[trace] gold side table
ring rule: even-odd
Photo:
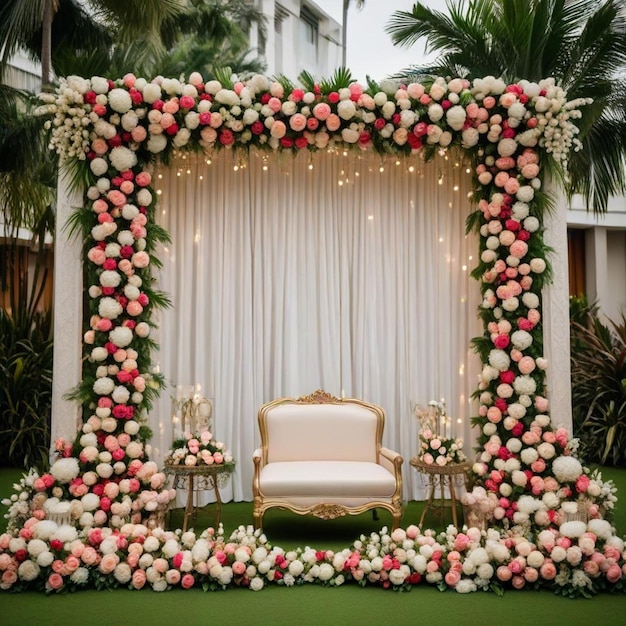
[[[445,499],[444,487],[448,487],[450,492],[452,515],[452,520],[455,527],[459,528],[457,512],[457,499],[455,489],[455,478],[462,476],[465,482],[467,478],[467,472],[472,468],[469,462],[458,463],[441,466],[434,464],[427,464],[415,457],[410,460],[410,464],[419,472],[428,476],[429,490],[429,494],[419,522],[420,529],[422,527],[427,511],[431,510],[444,521]],[[433,504],[435,499],[435,494],[438,487],[440,490],[440,500],[439,504]]]
[[[220,525],[222,500],[219,489],[225,486],[234,469],[234,464],[221,464],[194,466],[189,466],[165,463],[165,472],[174,476],[174,489],[187,489],[187,496],[182,529],[184,533],[187,529],[188,522],[197,515],[199,491],[214,489],[216,500],[216,518],[215,527]],[[196,503],[194,507],[194,491],[196,495]]]

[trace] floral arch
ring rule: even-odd
[[[49,474],[24,478],[11,507],[9,532],[0,538],[0,568],[13,573],[2,578],[4,588],[38,586],[51,590],[79,587],[106,576],[110,585],[127,584],[138,589],[148,581],[153,588],[246,585],[254,589],[285,577],[337,584],[351,578],[398,588],[424,580],[467,591],[497,583],[517,588],[540,581],[546,586],[580,595],[621,581],[625,546],[602,515],[614,505],[612,488],[580,464],[567,429],[553,427],[548,410],[543,335],[542,288],[551,277],[543,226],[551,200],[542,188],[548,172],[562,173],[570,151],[579,148],[577,123],[584,100],[571,101],[553,80],[509,84],[492,77],[472,81],[439,79],[402,86],[307,84],[303,88],[257,75],[246,82],[206,82],[195,72],[187,82],[159,77],[150,82],[129,74],[116,82],[100,77],[63,79],[55,95],[43,96],[52,132],[51,145],[84,195],[73,197],[82,208],[71,218],[83,231],[91,319],[83,341],[83,372],[76,396],[86,412],[75,441],[65,422],[56,448],[59,455]],[[411,526],[393,533],[373,557],[363,541],[335,557],[298,551],[286,559],[280,549],[270,547],[263,536],[241,527],[228,543],[211,529],[200,536],[155,528],[156,513],[167,506],[172,496],[160,469],[145,455],[145,417],[163,382],[151,369],[153,311],[166,300],[152,283],[156,244],[168,236],[154,222],[156,200],[152,176],[154,159],[169,160],[175,151],[237,150],[245,160],[249,148],[277,152],[361,150],[421,159],[457,147],[470,158],[477,208],[468,225],[480,234],[480,260],[473,273],[481,285],[484,334],[474,341],[483,365],[477,396],[480,457],[472,470],[481,489],[473,495],[490,502],[493,529],[451,530],[439,537]],[[581,509],[587,521],[569,521]]]

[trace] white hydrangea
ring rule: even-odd
[[[133,338],[133,331],[125,326],[119,326],[110,331],[109,335],[109,339],[116,347],[123,348],[127,346],[132,342]]]
[[[109,159],[114,168],[121,172],[132,169],[137,163],[137,154],[125,146],[118,146],[113,148],[109,154]]]
[[[552,462],[552,470],[555,478],[561,483],[574,482],[582,475],[583,469],[581,464],[574,456],[559,456]]]
[[[109,92],[108,97],[109,106],[115,111],[119,113],[125,113],[132,108],[132,100],[129,93],[126,89],[116,88]]]

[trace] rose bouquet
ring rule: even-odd
[[[447,436],[446,427],[451,422],[446,414],[445,401],[430,401],[425,409],[419,406],[415,406],[415,414],[420,424],[421,431],[419,437],[419,450],[417,456],[418,460],[428,465],[435,464],[442,467],[451,464],[464,462],[466,457],[462,449],[463,443],[462,439]]]
[[[224,443],[213,440],[213,435],[209,430],[205,430],[197,434],[186,434],[185,436],[174,441],[172,447],[165,460],[166,465],[184,465],[189,467],[213,465],[223,465],[234,466],[234,461],[231,452],[227,450]]]
[[[448,438],[439,436],[427,429],[422,431],[419,438],[420,442],[420,449],[417,456],[420,461],[429,465],[434,464],[442,467],[451,464],[464,462],[466,457],[462,449],[463,441],[459,438]]]

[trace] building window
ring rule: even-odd
[[[277,36],[282,35],[283,22],[289,15],[288,11],[279,3],[276,1],[274,11],[274,29]]]
[[[300,49],[302,53],[302,59],[304,63],[309,64],[316,65],[318,57],[319,21],[318,17],[306,6],[301,6],[300,12],[299,31],[299,39]]]
[[[586,263],[585,246],[585,239],[586,231],[582,229],[577,229],[567,228],[568,250],[569,290],[570,296],[581,297],[586,295],[586,286],[585,267]]]

